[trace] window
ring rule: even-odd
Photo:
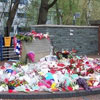
[[[24,4],[24,5],[28,4],[28,0],[20,0],[20,4]],[[15,1],[16,0],[13,0],[13,4]]]
[[[8,12],[4,12],[4,17],[8,17],[9,13]]]
[[[0,2],[7,2],[9,0],[0,0]]]
[[[24,13],[17,13],[18,18],[26,18],[26,14]]]

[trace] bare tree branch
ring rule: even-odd
[[[12,6],[13,0],[11,0],[10,8],[9,9],[9,13],[8,17],[10,17],[11,13]]]
[[[57,1],[58,0],[53,0],[53,2],[52,3],[48,5],[48,9],[52,7]]]
[[[15,0],[15,4],[14,2],[13,6],[11,5],[12,6],[10,10],[9,15],[7,22],[6,26],[7,24],[6,28],[7,27],[6,29],[5,36],[9,36],[11,29],[12,24],[16,13],[18,8],[18,6],[20,2],[20,0]]]

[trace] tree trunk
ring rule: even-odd
[[[38,23],[36,24],[46,24],[47,19],[48,11],[57,1],[58,0],[54,0],[51,4],[48,4],[49,0],[41,0],[41,5],[39,11]]]
[[[48,8],[48,1],[50,0],[41,0],[41,5],[39,11],[38,24],[45,24],[47,20]]]
[[[5,36],[9,36],[10,34],[11,29],[13,22],[14,19],[17,11],[20,0],[15,0],[15,2],[16,3],[12,4],[12,0],[11,1],[11,6],[10,7],[8,19],[6,25]]]

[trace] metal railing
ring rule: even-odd
[[[18,60],[19,59],[19,55],[16,55],[16,52],[14,51],[13,38],[12,36],[11,40],[11,44],[10,47],[5,47],[4,44],[4,36],[3,38],[1,34],[0,36],[0,61],[12,59],[13,60]]]

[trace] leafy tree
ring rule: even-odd
[[[100,20],[100,0],[92,0],[92,7],[91,16],[91,20]]]
[[[53,9],[55,10],[56,17],[55,15],[51,15],[54,16],[55,16],[55,20],[53,20],[57,22],[57,24],[60,24],[60,20],[62,20],[62,24],[68,25],[72,25],[73,23],[74,17],[77,12],[80,13],[80,18],[75,18],[76,22],[76,25],[89,25],[89,21],[92,20],[98,20],[100,19],[99,15],[100,17],[100,8],[99,3],[100,5],[100,0],[57,0],[57,1],[54,5],[50,10],[46,9],[42,9],[44,10],[42,11],[43,10],[39,11],[39,6],[41,10],[41,6],[40,3],[45,6],[42,7],[46,8],[47,7],[46,5],[48,5],[54,1],[55,0],[44,0],[44,3],[43,0],[30,0],[35,2],[33,6],[30,7],[32,8],[28,11],[31,12],[27,14],[31,15],[29,17],[31,18],[31,22],[30,20],[29,22],[36,24],[40,22],[38,20],[42,19],[45,23],[47,17],[45,17],[44,16],[46,15],[47,16],[48,12],[49,11]],[[39,13],[42,13],[41,16]],[[38,15],[38,13],[39,14],[39,18]],[[44,12],[45,14],[43,14]],[[42,2],[39,2],[40,1]],[[46,4],[45,3],[46,1]],[[32,3],[31,4],[32,6]]]

